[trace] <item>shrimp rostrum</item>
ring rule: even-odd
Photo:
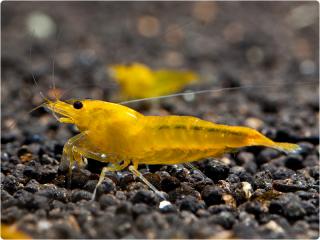
[[[157,191],[138,171],[138,164],[172,164],[189,163],[201,159],[211,157],[218,157],[224,154],[246,146],[262,146],[274,148],[286,152],[293,152],[299,150],[299,146],[295,144],[275,142],[253,129],[247,127],[222,125],[189,116],[146,116],[128,107],[118,104],[96,100],[73,100],[64,102],[60,100],[51,101],[46,99],[45,106],[55,113],[61,115],[58,120],[63,123],[75,124],[81,132],[77,135],[70,138],[64,146],[62,160],[62,164],[69,164],[70,175],[75,162],[78,166],[84,166],[87,158],[111,164],[103,168],[97,187],[103,181],[106,171],[119,171],[129,166],[129,170],[135,175],[140,178],[155,191]]]

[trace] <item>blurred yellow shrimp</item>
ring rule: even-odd
[[[45,106],[62,117],[57,119],[62,123],[75,124],[81,130],[79,134],[69,139],[64,146],[62,160],[62,164],[69,164],[70,172],[75,162],[80,166],[84,166],[84,159],[88,158],[103,162],[111,163],[111,165],[103,168],[97,187],[103,181],[106,171],[119,171],[130,165],[129,170],[143,181],[157,193],[162,196],[137,170],[139,164],[174,164],[187,163],[209,157],[216,157],[239,148],[249,146],[265,146],[288,152],[293,152],[299,150],[299,146],[295,144],[275,142],[253,129],[247,127],[222,125],[202,120],[198,118],[189,116],[146,116],[128,107],[118,104],[96,100],[71,100],[66,102],[59,100],[51,101],[46,98]]]
[[[153,97],[170,94],[182,90],[186,85],[196,81],[199,79],[198,75],[192,71],[172,70],[163,69],[155,70],[150,69],[149,67],[143,64],[139,63],[135,63],[128,65],[113,65],[108,67],[108,71],[111,76],[117,81],[120,86],[121,90],[121,97],[124,99],[131,99]]]
[[[14,224],[10,225],[4,224],[1,223],[1,239],[32,239],[29,235],[22,231],[18,229],[16,225]]]

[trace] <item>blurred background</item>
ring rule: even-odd
[[[116,86],[106,74],[106,66],[110,64],[119,64],[137,62],[145,63],[154,68],[190,69],[200,74],[204,86],[212,88],[228,87],[249,84],[267,84],[271,82],[285,82],[293,83],[318,79],[318,42],[316,38],[318,34],[318,11],[316,3],[288,2],[237,3],[219,2],[163,2],[130,2],[117,3],[107,2],[85,3],[54,3],[50,2],[34,3],[17,3],[5,2],[2,6],[2,97],[4,110],[10,109],[14,112],[22,106],[27,108],[30,103],[38,103],[38,99],[31,100],[40,90],[49,95],[53,76],[58,89],[65,91],[71,89],[68,97],[85,97],[112,100],[110,95]],[[35,86],[32,80],[31,72],[40,84],[40,89]]]
[[[271,183],[274,179],[297,178],[298,183],[318,183],[319,117],[319,23],[318,2],[283,1],[279,2],[180,2],[14,2],[6,1],[1,3],[1,93],[2,147],[1,162],[5,204],[2,208],[2,222],[9,224],[16,223],[34,237],[77,238],[119,237],[128,238],[187,238],[191,237],[218,238],[228,237],[248,238],[316,238],[319,232],[316,220],[316,201],[304,205],[291,193],[282,195],[289,201],[299,205],[288,212],[263,212],[265,218],[252,218],[241,207],[239,215],[231,219],[228,202],[219,211],[209,206],[219,207],[220,202],[211,202],[202,191],[203,186],[195,186],[191,177],[165,167],[163,171],[169,171],[191,190],[173,191],[176,207],[187,211],[160,215],[156,207],[135,207],[128,201],[139,187],[127,190],[118,185],[112,194],[99,202],[90,203],[81,199],[89,199],[90,191],[84,187],[89,179],[97,180],[101,167],[75,175],[78,180],[72,190],[64,188],[64,174],[57,171],[62,148],[67,139],[77,132],[76,127],[58,123],[48,112],[41,108],[31,113],[29,111],[43,102],[39,92],[54,99],[53,81],[59,95],[63,93],[63,98],[88,98],[116,101],[119,87],[107,73],[107,66],[115,64],[128,64],[140,62],[154,69],[190,70],[200,75],[200,81],[181,90],[188,91],[248,86],[267,86],[222,91],[160,100],[155,104],[149,101],[127,105],[145,114],[164,115],[191,115],[219,123],[248,126],[256,129],[277,141],[304,142],[304,152],[287,164],[286,158],[279,158],[279,153],[272,150],[250,149],[244,150],[242,157],[230,155],[223,159],[225,165],[207,161],[199,169],[212,169],[211,177],[216,182],[222,179],[227,181],[233,189],[242,189],[236,184],[241,181],[250,181],[255,191],[268,186],[259,184],[260,177],[262,183]],[[283,215],[281,233],[273,225],[264,225],[275,214]],[[226,175],[216,174],[215,169],[226,169]],[[45,188],[45,193],[34,193],[39,186]],[[238,206],[247,200],[236,197]],[[312,198],[312,188],[303,198]],[[196,200],[187,198],[193,190]],[[253,221],[253,225],[241,225],[242,221],[246,223]],[[176,220],[162,219],[169,216]],[[138,218],[141,213],[145,214],[142,219]],[[182,204],[181,199],[188,199]]]

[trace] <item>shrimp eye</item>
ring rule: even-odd
[[[83,105],[81,101],[76,101],[73,103],[73,107],[76,109],[80,109],[84,106]]]

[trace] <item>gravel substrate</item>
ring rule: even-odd
[[[318,6],[316,2],[282,2],[276,3],[220,2],[202,6],[189,2],[146,3],[142,2],[120,3],[105,2],[89,3],[61,3],[53,2],[33,3],[3,2],[2,7],[2,76],[1,191],[1,223],[13,225],[33,238],[291,238],[319,238],[319,139],[318,38]],[[43,108],[28,114],[29,110],[41,103],[40,90],[51,97],[52,57],[55,61],[55,81],[59,91],[69,90],[64,97],[86,97],[109,100],[115,99],[116,88],[105,72],[106,64],[141,61],[155,67],[191,68],[199,73],[204,80],[190,89],[214,89],[252,85],[274,85],[270,87],[260,87],[198,95],[193,98],[173,98],[160,101],[156,104],[145,103],[129,105],[145,114],[169,115],[191,115],[219,123],[254,127],[274,140],[296,143],[303,149],[298,154],[287,155],[272,149],[257,147],[244,148],[235,153],[226,154],[222,159],[206,159],[193,164],[207,176],[204,180],[198,172],[179,166],[141,166],[140,170],[149,181],[166,194],[172,205],[159,209],[160,199],[126,169],[118,173],[109,173],[98,190],[96,201],[90,201],[103,164],[90,160],[86,169],[74,169],[70,189],[66,184],[66,171],[59,167],[63,144],[78,131],[72,126],[59,124]],[[29,35],[26,24],[32,15],[43,13],[51,22],[36,38]],[[143,24],[151,14],[160,30],[154,32]],[[34,85],[30,72],[34,74],[40,86]]]

